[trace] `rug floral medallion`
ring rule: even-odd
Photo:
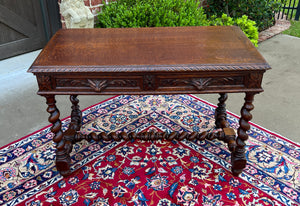
[[[49,126],[0,149],[0,204],[7,205],[20,205],[37,206],[42,205],[125,206],[148,206],[152,205],[165,206],[237,206],[286,205],[291,206],[300,205],[300,149],[299,145],[252,123],[246,150],[247,166],[239,178],[231,175],[230,153],[226,145],[218,140],[210,141],[147,141],[93,142],[89,143],[85,141],[76,144],[72,153],[72,175],[67,178],[60,176],[54,166],[55,154],[55,148]],[[202,131],[214,129],[214,106],[190,95],[150,96],[126,96],[115,97],[86,109],[83,113],[83,133],[109,131],[141,132],[154,130],[158,132],[169,131]],[[228,120],[233,128],[238,129],[238,118],[234,114],[228,113]],[[66,130],[70,119],[63,119],[63,129]]]

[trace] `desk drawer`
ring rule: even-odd
[[[133,78],[127,79],[117,78],[111,79],[113,78],[95,78],[90,77],[86,78],[56,78],[55,83],[56,81],[56,90],[66,90],[70,91],[74,90],[78,91],[95,92],[99,93],[104,92],[109,92],[125,90],[132,91],[132,92],[141,90],[140,89],[140,79],[138,78]]]
[[[244,88],[244,76],[221,77],[212,77],[208,76],[206,77],[198,76],[200,77],[190,76],[182,76],[179,78],[170,78],[165,76],[161,76],[160,78],[159,76],[159,86],[158,90],[184,91],[188,91],[192,93],[196,92],[207,91],[211,91],[223,89],[227,88],[228,89]]]
[[[115,76],[107,75],[85,75],[66,75],[48,76],[45,78],[38,77],[40,85],[40,89],[39,93],[68,94],[72,93],[83,94],[169,94],[200,93],[235,92],[263,90],[260,88],[262,75],[253,75],[252,73],[240,74],[238,73],[229,75],[225,73],[219,74],[204,73],[180,74],[165,73],[143,74],[138,73],[129,75],[123,73]],[[48,83],[45,82],[46,79]]]

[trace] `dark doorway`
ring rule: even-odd
[[[10,57],[42,48],[53,34],[61,27],[57,2],[57,0],[27,0],[23,1],[17,0],[0,0],[0,59],[4,59]]]

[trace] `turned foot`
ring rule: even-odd
[[[63,158],[56,158],[56,167],[60,174],[64,177],[66,177],[70,175],[71,173],[70,167],[71,161],[69,154],[67,156],[63,154],[61,155],[58,153],[55,154],[58,156],[63,156]]]
[[[231,159],[232,169],[232,174],[237,177],[238,177],[241,172],[242,174],[242,172],[245,167],[247,162],[246,159],[237,159],[233,158]]]

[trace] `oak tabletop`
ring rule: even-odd
[[[131,72],[158,71],[176,71],[180,70],[189,71],[207,70],[211,71],[228,70],[266,70],[271,68],[265,60],[238,26],[212,26],[202,27],[162,27],[140,28],[120,28],[98,29],[61,29],[54,35],[42,51],[28,71],[33,73],[54,72]]]

